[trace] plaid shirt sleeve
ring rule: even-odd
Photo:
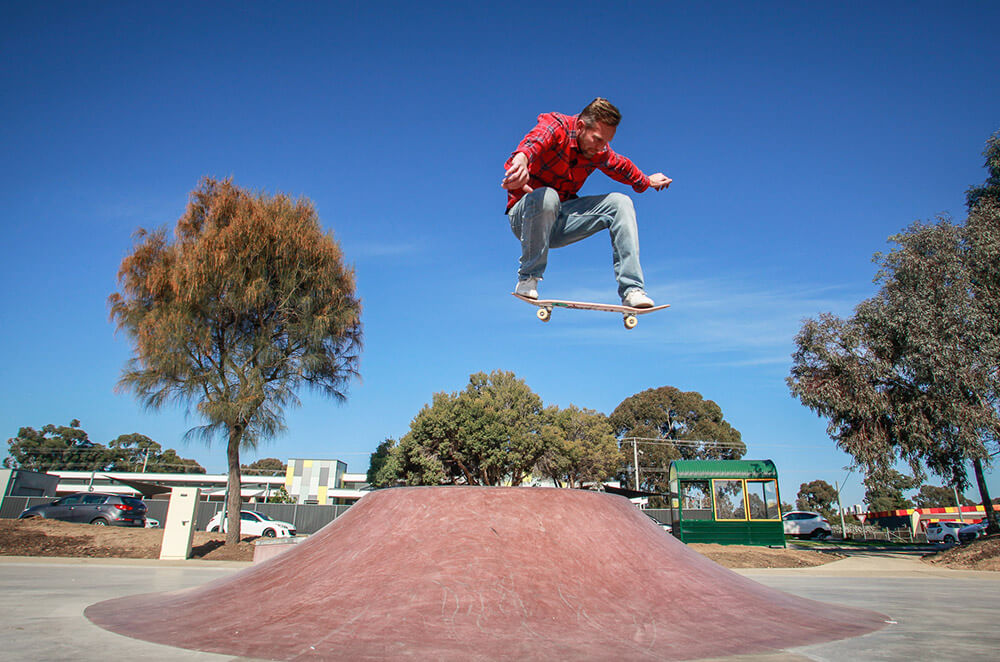
[[[632,161],[625,157],[616,153],[608,146],[605,151],[606,159],[603,164],[598,166],[602,172],[616,181],[630,186],[638,193],[642,193],[650,187],[650,180]]]

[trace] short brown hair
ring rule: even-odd
[[[621,119],[621,114],[619,110],[605,98],[598,97],[588,104],[579,115],[579,119],[583,121],[588,127],[593,125],[596,122],[600,122],[612,127],[617,127]]]

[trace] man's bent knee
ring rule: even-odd
[[[634,212],[634,206],[631,197],[623,193],[618,192],[608,193],[605,203],[617,210],[629,210]]]
[[[557,190],[550,187],[540,187],[527,194],[533,204],[537,205],[543,210],[558,213],[561,203]]]

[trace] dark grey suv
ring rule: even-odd
[[[35,517],[101,525],[145,527],[146,504],[139,498],[106,493],[84,492],[65,496],[47,504],[36,505],[26,509],[19,515],[19,519]]]

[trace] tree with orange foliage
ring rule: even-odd
[[[118,272],[119,290],[108,297],[112,320],[129,336],[134,351],[120,378],[119,389],[133,392],[144,405],[157,410],[170,401],[193,405],[206,424],[189,431],[208,441],[220,435],[227,441],[228,484],[226,544],[237,544],[240,536],[240,448],[251,448],[284,429],[284,407],[300,404],[295,392],[304,384],[343,402],[350,382],[357,376],[362,337],[360,300],[356,297],[353,270],[345,265],[340,247],[331,234],[324,233],[311,201],[249,192],[226,180],[204,179],[191,195],[187,210],[177,223],[172,242],[165,227],[152,232],[139,229],[132,252],[125,257]]]

